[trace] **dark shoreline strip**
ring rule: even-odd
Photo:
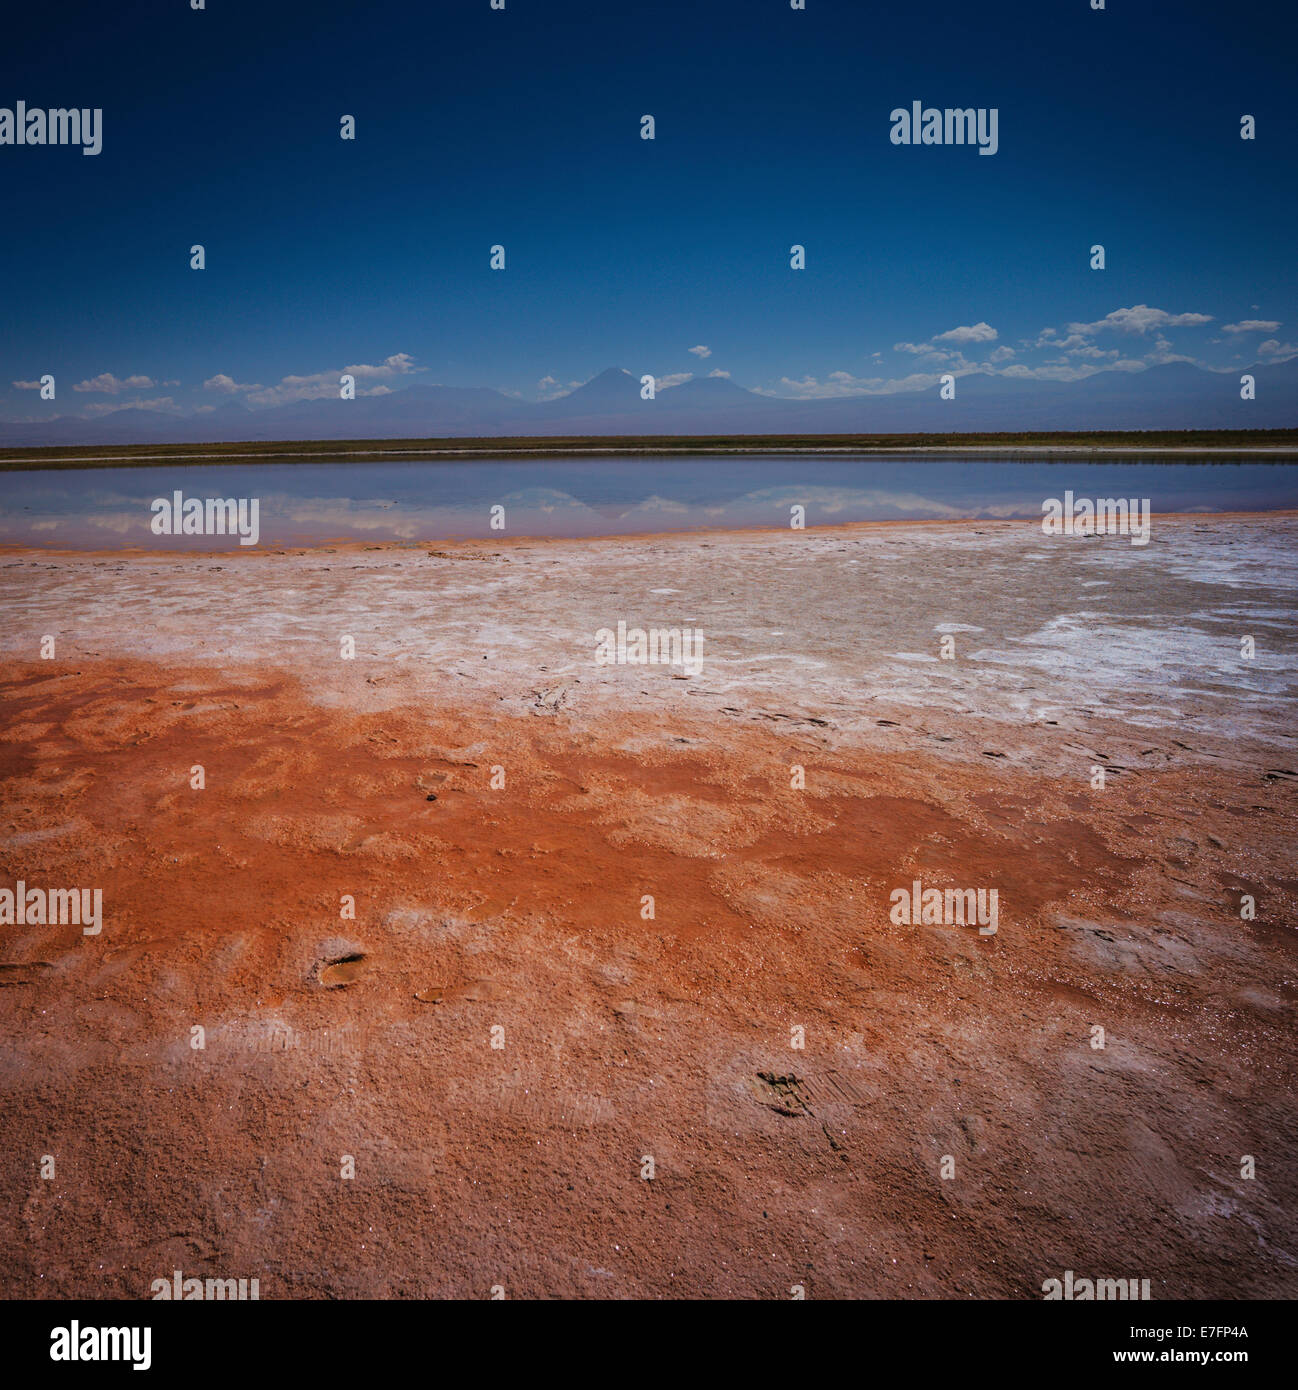
[[[478,457],[501,459],[553,456],[627,457],[788,454],[877,454],[962,455],[988,451],[1069,458],[1140,454],[1149,460],[1200,454],[1205,463],[1222,454],[1249,455],[1252,462],[1298,462],[1298,429],[1271,430],[1167,431],[874,435],[491,437],[310,441],[257,441],[115,446],[37,446],[8,449],[0,458],[0,471],[14,471],[185,465],[215,465],[270,459],[286,463],[343,462],[367,459],[462,460]]]

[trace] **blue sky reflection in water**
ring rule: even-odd
[[[804,505],[809,526],[876,520],[1040,518],[1043,500],[1071,490],[1078,497],[1148,498],[1152,512],[1270,511],[1298,507],[1298,462],[1214,461],[1026,461],[964,457],[828,457],[800,456],[505,460],[310,464],[253,464],[0,473],[0,544],[49,548],[224,549],[229,537],[159,536],[151,531],[153,499],[173,496],[259,499],[260,546],[315,545],[326,541],[410,542],[509,536],[589,536],[758,527],[788,527],[792,505]],[[505,508],[505,529],[491,530],[491,507]]]

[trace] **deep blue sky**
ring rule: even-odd
[[[10,7],[0,59],[0,106],[102,106],[104,151],[0,147],[0,415],[26,418],[168,398],[184,409],[229,398],[202,384],[217,374],[260,387],[407,354],[420,372],[371,376],[359,383],[489,385],[535,399],[615,364],[664,376],[722,370],[744,385],[787,395],[880,388],[878,383],[999,358],[998,368],[1065,370],[1181,355],[1222,367],[1282,356],[1298,338],[1298,125],[1294,104],[1295,6],[1114,0],[1099,14],[1084,0],[938,0],[918,5],[816,0],[794,13],[785,0],[511,0],[502,14],[482,0],[261,4],[152,2]],[[912,102],[999,108],[1000,152],[892,146],[888,113]],[[1037,341],[1137,305],[1213,321],[1124,332],[1094,326],[1061,351]],[[894,349],[982,323],[997,337],[936,345],[964,362]],[[49,371],[59,379],[56,407],[10,385]],[[157,384],[113,392],[68,389],[105,373]],[[789,270],[788,246],[806,244],[808,270]],[[507,247],[508,270],[489,271],[488,247]],[[1091,243],[1108,247],[1109,269],[1089,269]],[[341,114],[357,116],[357,141],[338,139]],[[205,244],[209,268],[190,271],[188,248]],[[1241,114],[1257,117],[1257,141],[1239,140]],[[638,138],[644,112],[657,117],[657,140]],[[1281,326],[1224,333],[1245,320]]]

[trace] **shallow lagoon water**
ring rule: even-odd
[[[0,473],[0,543],[55,549],[105,548],[224,549],[238,543],[227,536],[161,536],[151,530],[155,498],[257,498],[260,546],[297,546],[339,541],[408,542],[513,536],[595,536],[789,525],[792,506],[803,506],[807,526],[878,520],[1040,518],[1044,499],[1065,495],[1148,499],[1152,512],[1270,511],[1298,507],[1298,457],[1267,463],[1244,457],[1175,455],[1042,461],[950,455],[727,456],[437,460],[396,462],[260,463]],[[504,507],[504,527],[492,528],[492,507]]]

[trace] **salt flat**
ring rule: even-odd
[[[0,1219],[14,1235],[0,1267],[5,1293],[140,1297],[170,1272],[260,1279],[261,1297],[432,1296],[745,1296],[1036,1296],[1060,1270],[1135,1270],[1160,1298],[1270,1296],[1294,1292],[1294,934],[1294,519],[1156,519],[1152,543],[1056,537],[1019,523],[869,526],[823,531],[190,556],[9,553],[0,557],[4,716],[0,731],[0,883],[103,890],[102,932],[29,921],[0,938]],[[702,630],[703,668],[598,664],[597,632],[618,623]],[[997,891],[997,928],[891,920],[890,901],[914,886]],[[31,1176],[41,1154],[56,1155],[58,1182]]]

